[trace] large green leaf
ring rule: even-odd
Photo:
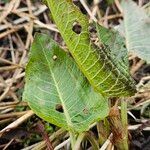
[[[145,60],[149,63],[150,61],[150,19],[143,8],[138,7],[136,3],[130,0],[125,0],[127,1],[122,1],[122,5],[124,13],[124,20],[123,24],[124,28],[126,41],[126,45],[128,50],[131,51],[137,55],[141,58]]]
[[[54,0],[45,0],[51,11],[54,20],[70,52],[74,58],[78,65],[80,69],[84,74],[87,78],[91,84],[96,90],[104,95],[111,96],[127,96],[132,95],[135,91],[135,87],[133,83],[128,81],[128,76],[127,76],[121,72],[112,59],[111,60],[108,54],[107,56],[107,49],[99,49],[96,47],[94,47],[90,40],[89,35],[89,31],[88,29],[89,25],[88,20],[85,15],[82,14],[79,10],[71,1],[72,0],[57,0],[57,2]]]
[[[57,45],[54,41],[50,39],[48,35],[38,34],[35,38],[34,42],[32,45],[30,55],[30,59],[26,69],[26,79],[25,90],[23,95],[23,99],[27,101],[29,105],[33,110],[36,114],[45,120],[56,125],[64,128],[68,130],[74,130],[78,132],[88,130],[89,126],[94,122],[101,119],[105,118],[108,114],[108,109],[107,100],[93,90],[88,82],[84,76],[80,71],[74,62],[73,58],[72,58]]]

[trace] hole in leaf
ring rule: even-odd
[[[57,104],[55,110],[61,113],[65,112],[64,111],[63,108],[61,104]]]
[[[82,30],[82,27],[78,22],[74,22],[73,24],[73,28],[72,29],[75,33],[80,34]]]

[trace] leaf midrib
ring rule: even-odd
[[[65,103],[63,101],[62,95],[60,91],[59,87],[55,78],[55,76],[51,70],[50,64],[46,55],[42,44],[40,43],[42,42],[39,42],[42,48],[42,51],[45,57],[48,64],[48,67],[50,72],[52,76],[52,78],[55,84],[56,89],[60,99],[64,112],[67,122],[68,126],[73,127],[73,125],[71,121],[71,119],[66,107]]]

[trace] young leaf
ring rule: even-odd
[[[150,61],[150,17],[148,17],[144,9],[139,7],[138,7],[136,3],[130,0],[127,0],[122,2],[122,5],[124,13],[124,28],[125,32],[126,44],[128,50],[131,51],[137,55],[141,58],[145,60],[149,63]]]
[[[29,104],[29,105],[36,114],[45,120],[56,125],[64,128],[68,130],[73,130],[79,132],[83,131],[88,130],[89,126],[96,121],[105,118],[108,114],[108,110],[107,99],[103,97],[98,93],[94,92],[90,85],[84,76],[80,71],[74,62],[73,58],[72,58],[65,52],[47,35],[37,34],[31,48],[30,59],[28,64],[26,68],[26,79],[25,90],[23,96],[23,100],[26,100]]]
[[[80,69],[84,74],[87,78],[91,84],[96,90],[104,95],[111,96],[126,96],[133,95],[135,91],[135,87],[133,83],[130,84],[128,81],[128,77],[123,74],[122,73],[116,65],[109,57],[105,52],[107,49],[99,49],[93,46],[93,45],[90,41],[88,28],[89,26],[88,20],[71,1],[65,0],[57,0],[57,2],[54,0],[46,0],[48,5],[50,9],[54,20],[65,42],[68,47],[70,52],[74,58],[78,65]]]

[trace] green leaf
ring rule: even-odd
[[[80,71],[76,65],[72,57],[71,57],[65,52],[47,35],[37,34],[31,48],[30,57],[29,63],[26,68],[26,80],[25,89],[23,97],[23,100],[26,100],[29,104],[29,105],[36,114],[45,120],[58,126],[66,129],[67,130],[73,130],[79,132],[81,132],[89,129],[89,126],[96,121],[105,118],[108,114],[108,110],[107,99],[103,97],[99,94],[95,92],[88,82],[84,76]]]
[[[54,20],[67,46],[70,52],[74,58],[78,65],[80,69],[84,74],[87,78],[88,80],[95,89],[102,94],[108,96],[126,96],[133,95],[135,91],[135,87],[133,83],[130,84],[128,81],[128,77],[121,73],[119,69],[115,64],[109,57],[105,51],[107,50],[103,49],[99,49],[96,47],[94,47],[90,40],[88,27],[89,27],[88,19],[79,10],[71,1],[65,0],[57,0],[57,4],[55,0],[46,0],[47,4],[51,11]]]
[[[127,49],[132,52],[139,56],[141,58],[145,60],[149,63],[150,61],[150,17],[148,17],[144,9],[139,7],[138,7],[136,3],[130,0],[127,0],[122,2],[122,5],[124,13],[124,26],[126,42]]]
[[[105,46],[107,50],[106,51],[107,54],[111,60],[116,66],[120,70],[121,74],[129,78],[128,79],[129,84],[133,84],[133,80],[130,75],[129,71],[129,67],[128,58],[127,49],[125,47],[125,39],[121,36],[120,35],[118,31],[108,29],[98,24],[96,24],[97,31],[99,40],[100,40],[104,48]]]

